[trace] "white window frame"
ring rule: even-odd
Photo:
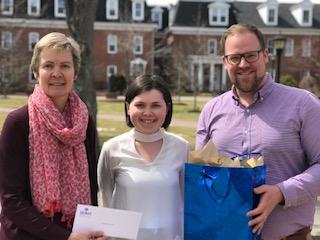
[[[64,0],[55,0],[54,3],[54,7],[55,17],[63,18],[66,17],[66,11],[64,5]],[[58,5],[62,2],[59,1],[63,1],[63,6]],[[61,9],[63,9],[63,12],[62,13],[58,11]]]
[[[1,3],[1,13],[4,15],[13,15],[14,3],[14,1],[12,0],[2,0]]]
[[[217,23],[219,18],[218,15],[218,9],[216,8],[212,8],[214,9],[210,9],[210,14],[211,12],[210,16],[210,19],[212,23]],[[217,19],[212,19],[215,17]]]
[[[226,24],[228,21],[229,14],[228,13],[228,9],[224,8],[220,8],[220,16],[219,20],[221,24]],[[223,20],[222,22],[222,18],[225,18],[224,22]]]
[[[268,24],[276,24],[277,10],[275,7],[269,7],[268,10],[268,14],[267,18]],[[273,12],[273,19],[270,19],[271,15],[271,12]]]
[[[302,57],[309,57],[311,56],[311,52],[312,46],[311,39],[309,38],[306,38],[302,39],[301,45],[302,53],[301,52]]]
[[[302,23],[303,25],[307,25],[311,24],[311,13],[310,9],[302,9]],[[305,20],[306,20],[304,16],[305,12],[309,13],[308,14],[308,18],[306,22]]]
[[[106,18],[112,20],[114,20],[118,19],[119,15],[119,0],[106,0]],[[114,15],[110,13],[112,12],[110,11],[114,11]]]
[[[152,13],[151,17],[153,22],[157,23],[157,29],[162,29],[163,13],[163,12],[162,8],[158,7],[152,9]]]
[[[137,21],[141,21],[144,20],[144,1],[142,0],[133,0],[132,3],[132,19]],[[137,6],[140,5],[140,15],[137,14],[139,10]]]
[[[134,40],[133,53],[136,54],[143,54],[143,37],[141,36],[134,36],[133,42]]]
[[[107,53],[110,54],[116,54],[118,51],[118,39],[116,35],[110,34],[107,37]]]
[[[138,58],[135,59],[130,62],[130,76],[138,77],[136,76],[138,75],[145,74],[147,62],[144,59]],[[140,72],[137,74],[136,75],[134,71],[136,67],[136,65],[138,65],[142,67],[142,72]]]
[[[41,3],[40,0],[28,0],[28,15],[33,16],[40,16]],[[35,12],[31,11],[34,10],[31,8],[35,7],[36,9],[36,11]]]
[[[117,74],[117,66],[115,65],[107,65],[106,71],[107,81],[108,81],[111,76]]]
[[[215,39],[208,39],[208,42],[207,47],[208,51],[207,54],[210,55],[217,55],[217,40]],[[213,54],[212,52],[213,49]],[[213,48],[212,46],[213,44]]]
[[[10,49],[12,46],[13,39],[12,34],[12,32],[8,31],[5,31],[1,32],[1,45],[2,49]]]
[[[287,38],[285,45],[284,52],[284,56],[288,57],[293,56],[294,50],[294,40],[291,38]]]
[[[273,39],[267,39],[267,46],[269,51],[269,55],[270,54],[274,56],[276,55],[276,50],[277,49],[273,48]]]
[[[229,20],[229,9],[225,7],[211,7],[209,10],[209,21],[210,25],[222,25],[224,26],[228,24]],[[213,20],[214,16],[216,19],[217,20]],[[222,18],[226,18],[225,19],[223,22]]]
[[[39,40],[39,33],[37,32],[29,32],[28,35],[28,49],[29,51],[33,51],[34,46]]]

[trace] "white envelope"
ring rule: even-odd
[[[72,231],[103,231],[105,235],[109,237],[113,237],[129,239],[136,239],[138,234],[139,226],[142,214],[138,212],[129,211],[110,208],[105,208],[78,204]]]

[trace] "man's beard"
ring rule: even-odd
[[[250,85],[246,84],[244,84],[242,80],[236,77],[235,78],[234,84],[237,89],[244,93],[256,93],[259,89],[262,82],[264,78],[264,75],[260,77],[256,76],[255,77],[254,81],[251,82]]]

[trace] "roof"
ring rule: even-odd
[[[216,28],[224,28],[228,26],[210,26],[208,18],[208,5],[213,3],[211,2],[197,2],[196,0],[187,2],[181,1],[177,3],[176,9],[176,13],[175,18],[173,22],[173,26],[203,27]],[[257,8],[262,2],[238,2],[229,2],[230,6],[229,13],[229,26],[235,23],[248,23],[256,25],[258,27],[274,27],[276,26],[269,26],[265,24],[258,13]],[[307,28],[298,24],[298,23],[291,14],[290,8],[296,4],[279,3],[278,17],[278,24],[276,27],[285,28]],[[320,4],[314,4],[313,9],[313,17],[312,28],[320,28]]]

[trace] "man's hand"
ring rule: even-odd
[[[260,234],[263,227],[268,217],[275,207],[284,200],[283,194],[282,193],[278,187],[274,185],[263,185],[254,189],[254,193],[261,195],[259,203],[257,207],[247,213],[247,216],[252,217],[254,217],[248,224],[253,227],[253,233],[255,233]]]

